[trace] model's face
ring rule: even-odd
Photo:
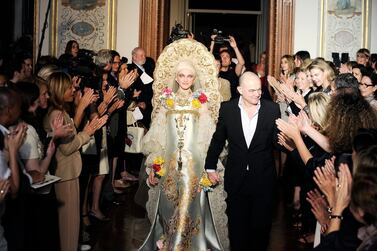
[[[237,89],[242,96],[242,99],[249,105],[257,105],[260,100],[262,93],[261,85],[261,81],[260,80],[256,78],[252,78],[252,79],[245,81],[238,86]]]
[[[302,61],[299,57],[295,56],[294,60],[295,66],[296,67],[298,68],[301,67],[302,63]]]
[[[362,77],[361,82],[359,84],[359,89],[361,93],[361,95],[365,98],[372,96],[377,89],[377,86],[372,84],[372,83],[371,79],[367,76],[363,76],[365,77]]]
[[[30,77],[32,74],[33,67],[32,62],[33,61],[29,58],[27,59],[25,59],[23,64],[24,72],[24,73],[26,77]]]
[[[310,85],[310,83],[307,78],[306,73],[302,72],[299,72],[296,76],[295,82],[298,89],[302,90],[303,91],[309,89]]]
[[[324,82],[324,77],[325,77],[324,73],[321,69],[317,68],[314,68],[310,70],[312,80],[314,84],[318,87],[322,86]]]
[[[41,85],[40,88],[39,102],[39,106],[43,109],[46,109],[48,106],[48,102],[49,96],[48,89],[46,85]]]
[[[358,68],[353,68],[352,71],[353,76],[354,76],[360,84],[362,76],[360,69]]]
[[[262,53],[260,57],[260,64],[265,64],[266,62],[267,55],[264,53]]]
[[[128,73],[128,69],[127,66],[128,68],[127,64],[123,63],[120,67],[120,70],[119,75],[122,76]]]
[[[176,81],[178,85],[181,90],[186,90],[190,89],[194,82],[195,78],[195,77],[191,70],[187,69],[182,69],[181,71],[177,73],[176,77]]]
[[[352,69],[351,69],[346,65],[348,64],[344,64],[342,63],[339,69],[339,73],[341,74],[348,73],[352,73]]]
[[[120,64],[121,63],[120,58],[119,56],[115,56],[113,59],[112,66],[112,72],[117,73],[118,73]]]
[[[222,52],[224,53],[221,53],[220,58],[221,56],[221,65],[225,67],[229,66],[231,63],[231,59],[230,55],[226,52]]]
[[[357,63],[366,66],[369,59],[365,54],[361,53],[357,53],[356,58]]]
[[[140,49],[136,51],[135,54],[132,55],[132,61],[137,64],[140,65],[144,65],[146,61],[145,51],[141,49]]]
[[[75,95],[75,89],[72,83],[71,85],[65,92],[63,98],[64,102],[73,102]]]
[[[285,72],[289,70],[289,66],[288,61],[286,58],[282,58],[280,64],[281,70]]]
[[[77,57],[78,55],[79,50],[79,46],[78,43],[73,43],[72,46],[71,51],[71,55],[72,53],[73,57]]]

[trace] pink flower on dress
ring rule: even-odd
[[[164,95],[166,96],[170,96],[172,93],[172,89],[168,87],[166,87],[163,92]]]

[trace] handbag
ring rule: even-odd
[[[142,151],[142,140],[145,134],[145,130],[144,126],[135,123],[130,126],[127,127],[127,132],[126,143],[125,147],[124,152],[129,153],[141,153]]]

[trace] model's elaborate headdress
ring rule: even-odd
[[[175,77],[177,69],[177,65],[182,61],[190,61],[196,72],[196,76],[194,85],[194,89],[202,89],[208,97],[208,107],[214,120],[217,120],[221,99],[218,89],[218,80],[214,57],[203,44],[191,39],[181,39],[166,46],[157,61],[154,73],[154,78],[153,89],[154,93],[153,100],[153,108],[152,118],[161,106],[160,96],[162,95],[163,90],[167,87],[173,88],[176,84],[175,81]]]

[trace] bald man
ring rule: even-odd
[[[241,95],[239,99],[234,99],[222,104],[219,113],[219,117],[215,133],[213,135],[207,154],[205,168],[211,181],[215,184],[220,181],[216,168],[219,156],[227,139],[229,148],[224,177],[224,186],[227,193],[227,211],[230,243],[232,251],[245,250],[267,250],[271,225],[273,198],[276,176],[276,171],[274,165],[273,148],[277,143],[277,135],[278,131],[274,121],[280,117],[279,106],[271,101],[261,99],[262,91],[261,82],[258,76],[250,72],[246,72],[240,77],[238,90]]]

